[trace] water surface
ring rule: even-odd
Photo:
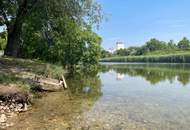
[[[102,64],[99,70],[88,73],[82,73],[67,77],[67,81],[70,87],[68,91],[52,93],[47,94],[36,100],[31,111],[22,114],[18,117],[18,121],[12,129],[25,130],[69,130],[172,130],[186,130],[190,129],[190,64]]]

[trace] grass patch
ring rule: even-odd
[[[124,56],[114,57],[106,58],[99,60],[102,62],[137,62],[154,63],[190,63],[190,52],[182,52],[184,53],[172,54],[166,54],[152,55],[136,56]]]
[[[183,55],[184,54],[190,54],[190,50],[182,50],[178,49],[174,50],[171,49],[167,50],[160,50],[146,53],[145,55],[147,56],[151,56],[156,55],[156,56],[161,55],[168,55],[179,54]]]

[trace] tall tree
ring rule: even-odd
[[[165,49],[166,47],[166,46],[165,42],[160,41],[154,38],[152,39],[146,43],[146,47],[147,47],[149,51],[153,51]]]
[[[185,36],[180,42],[179,40],[178,47],[181,49],[189,49],[190,47],[190,42]]]
[[[55,27],[57,22],[54,22],[59,18],[67,16],[78,24],[78,25],[83,24],[91,24],[98,23],[100,22],[102,17],[101,12],[101,8],[99,4],[98,4],[93,0],[1,0],[0,3],[0,26],[4,24],[7,28],[8,36],[7,45],[5,51],[5,55],[17,57],[20,55],[20,49],[22,45],[23,41],[22,33],[24,28],[23,26],[27,20],[31,18],[32,15],[39,15],[38,19],[35,24],[39,24],[39,28],[42,33],[43,30],[44,36],[49,42],[51,41],[48,32]]]

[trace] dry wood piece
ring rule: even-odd
[[[62,74],[62,78],[64,87],[65,88],[67,89],[68,87],[65,80],[64,76]]]
[[[66,89],[68,88],[64,77],[62,74],[62,80],[59,81],[59,80],[48,78],[41,77],[39,76],[35,76],[35,78],[34,78],[36,83],[40,85],[40,89],[47,91],[56,91],[64,88]]]

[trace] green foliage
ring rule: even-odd
[[[107,51],[102,48],[101,51],[101,58],[111,57],[113,55],[111,53]]]
[[[185,36],[180,42],[179,40],[178,47],[181,49],[189,49],[190,47],[190,42]]]
[[[102,18],[103,18],[102,12],[102,8],[100,4],[93,0],[42,0],[1,0],[0,3],[0,22],[1,22],[0,26],[5,25],[11,27],[17,19],[21,20],[25,20],[31,16],[34,13],[39,16],[41,16],[42,17],[38,20],[44,22],[44,24],[49,22],[55,18],[59,17],[68,16],[74,20],[79,23],[87,23],[92,25],[93,24],[98,24],[100,23]],[[19,17],[23,14],[22,18]]]
[[[166,43],[158,40],[156,39],[152,39],[146,43],[146,48],[147,46],[148,51],[152,51],[161,50],[166,48]]]
[[[10,14],[6,14],[11,18],[7,21],[10,23],[16,23],[15,19],[19,21],[21,28],[21,34],[17,40],[20,39],[19,46],[19,56],[26,58],[35,58],[54,63],[61,63],[66,66],[73,66],[79,64],[97,64],[100,57],[101,50],[100,48],[101,38],[97,34],[92,31],[92,26],[98,26],[102,19],[103,18],[101,5],[96,2],[97,1],[91,0],[48,0],[42,1],[28,0],[26,3],[26,0],[21,1],[17,0],[13,0],[14,4],[9,1],[4,0],[1,2],[2,10],[0,14],[3,18],[4,24],[8,29],[10,24],[6,24],[6,16],[5,18],[2,11],[6,12],[8,10],[12,10]],[[24,15],[21,19],[17,17],[20,13]],[[16,18],[13,20],[13,16]],[[18,13],[16,16],[16,11]]]
[[[169,48],[170,48],[174,49],[173,44],[174,43],[169,43],[168,45],[164,42],[158,40],[154,38],[150,40],[151,41],[146,42],[146,44],[140,47],[131,47],[124,49],[117,50],[115,53],[115,55],[122,56],[132,56],[145,55],[147,53],[156,51],[161,50],[165,50]]]
[[[97,34],[91,31],[91,29],[87,29],[83,34],[83,41],[85,44],[84,48],[83,49],[83,53],[84,53],[82,57],[81,62],[85,65],[89,65],[87,64],[93,65],[98,64],[99,59],[101,55],[101,45],[100,45],[102,40]]]
[[[23,45],[22,49],[24,53],[24,57],[31,58],[36,58],[54,63],[58,63],[57,62],[61,63],[66,66],[71,66],[79,64],[97,64],[100,57],[101,48],[100,50],[101,39],[97,34],[92,31],[91,27],[87,25],[79,26],[73,21],[68,18],[67,16],[56,21],[57,23],[54,30],[50,32],[48,32],[50,38],[49,40],[45,39],[43,33],[38,32],[34,33],[31,34],[28,30],[33,29],[30,25],[26,30],[25,37],[26,39]],[[32,38],[28,36],[33,35]]]
[[[116,51],[115,54],[121,56],[128,56],[137,55],[141,55],[141,47],[128,47],[130,48],[121,49]]]
[[[125,56],[129,55],[129,51],[126,49],[120,49],[116,51],[115,54],[121,56]]]
[[[176,50],[177,49],[177,45],[175,44],[173,40],[171,40],[169,41],[167,47],[168,45],[168,49],[172,50]]]

